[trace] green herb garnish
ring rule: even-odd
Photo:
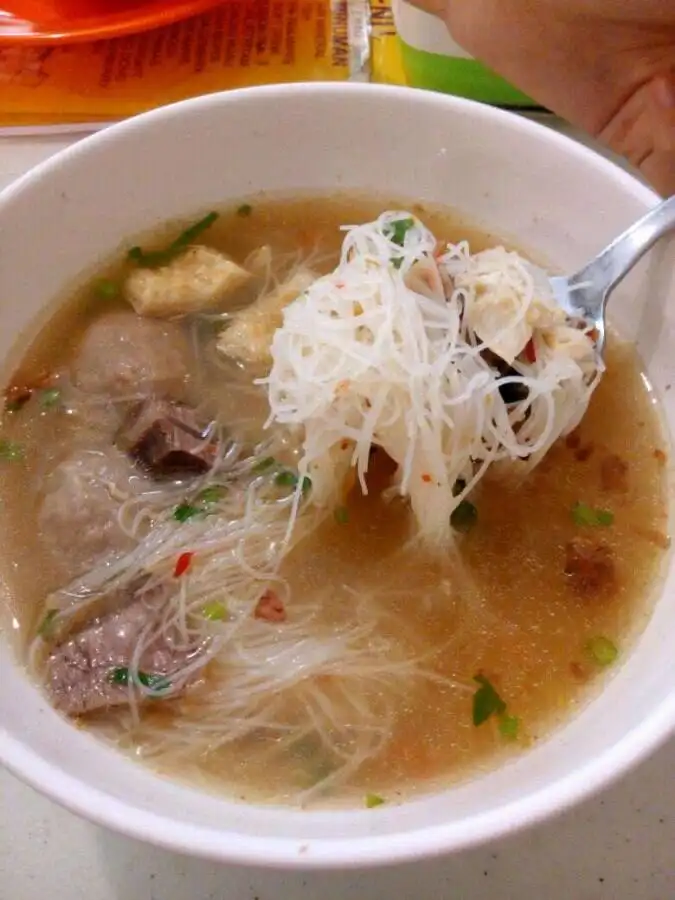
[[[226,492],[224,487],[219,485],[213,485],[206,488],[197,495],[196,500],[201,503],[209,505],[217,502],[222,499]]]
[[[476,506],[467,500],[462,500],[451,514],[450,521],[452,528],[459,532],[466,533],[477,523],[478,513]]]
[[[596,636],[589,640],[586,646],[587,651],[595,663],[601,666],[608,666],[615,662],[618,656],[618,650],[615,644],[609,638],[602,636]]]
[[[155,268],[166,265],[191,245],[195,239],[211,226],[218,217],[218,213],[212,212],[186,229],[164,250],[146,252],[139,246],[132,247],[128,253],[128,259],[140,266],[148,268]]]
[[[40,392],[40,404],[43,408],[47,409],[55,407],[59,403],[61,396],[61,391],[57,388],[49,388]]]
[[[38,634],[42,637],[48,637],[51,631],[55,619],[58,614],[58,610],[52,609],[46,613],[38,627]]]
[[[12,441],[6,440],[0,440],[0,460],[11,462],[23,460],[25,455],[22,445]]]
[[[572,517],[575,524],[583,526],[611,526],[614,521],[614,514],[612,511],[603,509],[595,509],[581,502],[577,502],[572,509]]]
[[[501,716],[506,710],[506,704],[497,692],[493,685],[482,674],[474,676],[473,680],[481,686],[476,691],[473,698],[473,709],[472,713],[474,726],[478,726],[482,724],[494,714]]]
[[[102,279],[95,283],[93,290],[96,296],[101,299],[113,299],[119,295],[119,285],[115,282],[109,279]]]
[[[177,521],[182,523],[187,521],[204,510],[200,509],[202,508],[186,503],[182,503],[175,508],[173,514],[173,518]]]
[[[415,220],[411,217],[405,217],[389,223],[385,231],[385,235],[393,243],[403,248],[405,241],[405,237],[407,233],[415,224]]]
[[[241,217],[249,217],[253,211],[253,207],[249,204],[246,203],[239,206],[237,210],[237,215]]]
[[[277,474],[274,480],[276,485],[282,487],[296,487],[298,480],[298,476],[293,472],[289,470],[283,470]]]
[[[270,456],[262,459],[255,464],[253,466],[251,471],[257,474],[266,471],[276,465],[276,461],[275,458]]]
[[[216,601],[211,601],[202,608],[202,614],[204,618],[213,621],[221,621],[227,617],[227,608],[223,603]]]
[[[503,713],[499,719],[499,731],[504,738],[511,740],[516,740],[519,732],[520,721],[518,717]]]
[[[346,507],[342,506],[336,508],[334,512],[334,516],[335,520],[338,524],[347,524],[349,521],[349,511]]]
[[[274,481],[277,486],[296,488],[299,479],[298,475],[290,470],[281,470],[275,477]],[[311,488],[312,485],[311,480],[307,475],[302,480],[302,485],[301,487],[303,494],[308,492]]]
[[[368,793],[365,797],[365,804],[366,808],[370,809],[375,808],[382,805],[386,802],[384,798],[379,795],[372,793]]]
[[[170,682],[165,676],[157,674],[149,674],[139,670],[135,679],[134,679],[126,666],[112,669],[109,679],[111,683],[124,686],[128,685],[130,680],[135,681],[150,689],[157,690],[167,690],[171,686]]]

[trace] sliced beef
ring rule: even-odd
[[[566,556],[564,572],[575,591],[581,595],[588,597],[600,594],[613,586],[616,579],[615,564],[611,548],[604,542],[582,537],[574,537],[565,547]]]
[[[151,397],[134,405],[128,414],[116,438],[117,445],[124,450],[144,469],[157,478],[168,478],[183,475],[195,475],[209,471],[217,452],[216,441],[210,437],[210,424],[198,421],[195,411],[188,406],[170,400]]]
[[[628,465],[622,458],[615,454],[608,454],[602,459],[600,467],[601,485],[603,491],[622,493],[627,493],[629,488],[628,481]]]
[[[128,700],[128,690],[126,686],[113,680],[114,672],[128,667],[141,634],[159,615],[168,598],[169,587],[160,586],[148,591],[134,592],[133,586],[113,599],[117,610],[97,618],[89,625],[54,648],[48,660],[46,682],[48,691],[56,708],[70,715],[75,716],[101,709],[125,704]],[[182,667],[190,657],[190,652],[177,646],[178,634],[166,630],[147,647],[140,660],[139,670],[148,675],[167,676],[169,681],[172,674]],[[171,682],[171,694],[184,685],[185,681],[180,685]]]

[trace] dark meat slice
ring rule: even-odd
[[[128,699],[128,687],[112,680],[115,669],[127,669],[141,634],[158,616],[168,597],[168,587],[160,586],[136,595],[131,587],[126,592],[129,603],[122,608],[96,619],[88,626],[55,647],[48,659],[46,685],[54,706],[69,715],[75,716],[101,709],[125,704]],[[146,648],[140,659],[139,670],[147,674],[168,676],[183,667],[192,653],[176,646],[178,635],[165,630]],[[171,684],[171,694],[186,684],[184,679],[180,685]],[[115,600],[115,606],[124,601],[123,591]]]
[[[603,458],[600,466],[601,484],[602,490],[609,492],[628,493],[628,464],[616,454],[609,454]]]
[[[566,558],[564,572],[569,579],[574,589],[580,594],[588,596],[597,594],[610,587],[614,586],[616,573],[612,550],[606,543],[582,537],[574,537],[566,546]]]
[[[199,422],[195,413],[190,407],[170,400],[151,397],[135,405],[127,416],[117,435],[116,442],[124,450],[143,468],[157,478],[185,475],[202,474],[210,469],[216,454],[216,445],[210,434],[209,426]]]
[[[509,405],[521,402],[527,398],[529,392],[526,386],[519,382],[511,382],[506,384],[500,384],[499,388],[499,392],[505,404]],[[502,378],[512,377],[519,377],[519,373],[490,349],[486,348],[481,351],[481,355],[491,368],[495,369]]]

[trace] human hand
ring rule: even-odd
[[[541,104],[580,127],[629,160],[662,194],[675,194],[675,0],[475,0],[409,0],[415,5],[444,18],[455,40],[470,53]]]

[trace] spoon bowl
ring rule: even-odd
[[[615,287],[660,238],[675,230],[675,195],[653,208],[614,240],[589,263],[570,277],[551,277],[550,281],[556,300],[563,310],[571,317],[585,320],[590,328],[594,329],[597,335],[596,348],[599,355],[603,354],[606,337],[606,305],[612,291]]]

